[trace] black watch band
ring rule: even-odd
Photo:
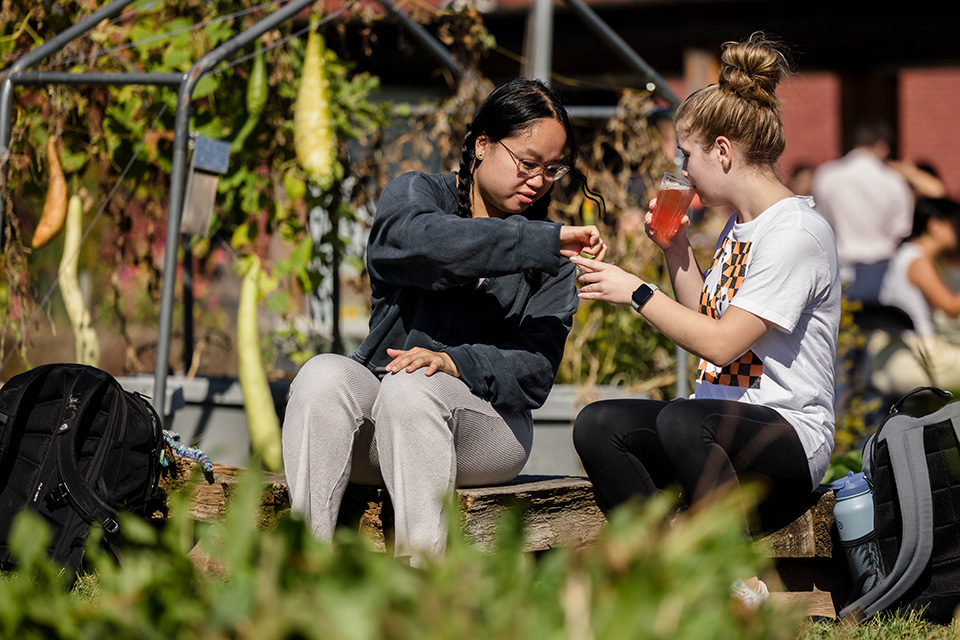
[[[635,311],[639,313],[641,309],[649,300],[658,289],[656,285],[644,283],[634,291],[631,298],[631,305]]]

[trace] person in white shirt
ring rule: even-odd
[[[922,198],[917,201],[913,232],[901,245],[891,261],[882,283],[879,300],[882,304],[902,309],[911,319],[913,328],[901,336],[892,336],[875,331],[868,345],[874,366],[871,376],[872,385],[884,393],[902,394],[918,386],[932,385],[953,391],[960,391],[960,345],[947,340],[939,331],[933,314],[938,311],[951,318],[960,317],[960,294],[951,290],[943,278],[938,263],[945,255],[957,251],[960,234],[960,203],[945,198]],[[901,338],[905,348],[897,348],[897,338]]]
[[[835,233],[845,295],[850,299],[871,303],[878,302],[880,284],[887,264],[901,242],[911,232],[914,197],[907,179],[887,163],[891,151],[892,131],[883,121],[869,120],[858,124],[853,133],[854,148],[841,158],[821,164],[814,172],[812,191],[817,210],[829,221]]]
[[[628,399],[596,402],[585,407],[574,422],[574,443],[601,507],[608,512],[638,497],[649,496],[667,486],[680,485],[686,502],[692,505],[725,489],[737,489],[742,479],[759,482],[768,492],[757,511],[764,529],[804,510],[825,472],[834,443],[834,365],[841,296],[835,240],[829,224],[813,207],[809,197],[798,197],[780,182],[774,165],[786,146],[775,87],[789,69],[781,48],[759,33],[748,41],[723,45],[719,82],[690,95],[676,111],[678,146],[684,157],[682,174],[690,181],[705,206],[728,206],[734,211],[721,234],[709,271],[701,271],[686,233],[690,220],[685,216],[676,234],[666,237],[653,231],[647,216],[647,234],[663,249],[675,299],[613,264],[573,257],[580,270],[580,298],[633,306],[639,315],[679,346],[701,358],[693,397],[671,401]],[[750,608],[767,599],[767,588],[755,577],[734,586],[734,595]]]

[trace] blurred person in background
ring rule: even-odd
[[[854,148],[841,158],[821,164],[814,172],[812,190],[816,208],[830,223],[835,233],[845,297],[867,303],[878,303],[881,283],[888,263],[902,240],[911,233],[914,199],[910,185],[903,175],[888,164],[893,136],[892,129],[880,120],[868,120],[858,124],[853,133]]]
[[[945,198],[920,198],[916,205],[913,229],[910,235],[900,246],[890,263],[882,283],[879,300],[882,304],[902,309],[910,318],[913,328],[899,336],[873,331],[868,346],[874,365],[871,375],[872,385],[884,393],[903,394],[918,386],[932,385],[953,391],[960,391],[960,345],[950,341],[934,320],[936,311],[952,319],[960,318],[960,293],[954,292],[945,280],[941,267],[943,258],[956,254],[960,235],[960,203]]]

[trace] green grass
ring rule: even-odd
[[[857,626],[830,620],[811,621],[801,625],[797,640],[951,640],[960,638],[960,621],[955,620],[950,625],[939,625],[925,621],[914,612],[901,615],[881,614]]]

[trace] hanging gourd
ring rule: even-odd
[[[253,255],[248,258],[247,268],[243,276],[237,318],[237,344],[239,377],[244,397],[244,406],[253,452],[260,457],[267,470],[278,472],[282,470],[281,434],[279,422],[262,359],[258,322],[258,312],[262,278],[259,257]]]
[[[34,234],[31,245],[35,250],[47,244],[60,232],[64,225],[67,213],[68,197],[68,189],[66,179],[60,161],[57,147],[59,136],[55,135],[50,135],[47,140],[46,147],[50,177],[41,217]]]
[[[259,39],[256,46],[256,52],[248,80],[246,98],[247,118],[231,144],[231,152],[235,153],[241,150],[246,139],[259,123],[260,118],[267,101],[269,89],[265,59]]]
[[[91,316],[85,304],[79,284],[78,274],[79,254],[81,248],[83,207],[81,197],[76,194],[70,197],[65,218],[65,230],[63,254],[61,259],[58,286],[71,323],[75,339],[76,362],[99,367],[100,353],[100,344],[92,323]]]
[[[331,187],[337,172],[337,143],[331,109],[329,85],[325,65],[325,47],[323,39],[315,27],[309,33],[294,113],[294,142],[298,161],[309,179],[325,192]]]

